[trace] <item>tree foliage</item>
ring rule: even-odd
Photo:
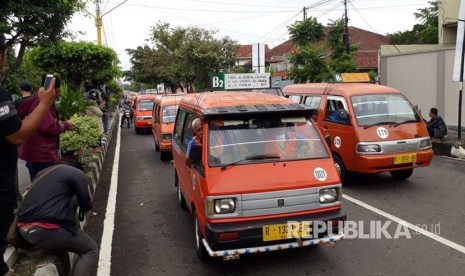
[[[171,87],[171,91],[176,91],[176,88],[185,89],[186,87],[188,91],[198,90],[202,90],[208,87],[209,83],[209,73],[216,73],[227,70],[233,66],[235,61],[235,52],[238,47],[237,43],[228,38],[218,39],[214,38],[214,32],[207,30],[194,27],[185,28],[181,27],[172,28],[169,24],[158,22],[152,29],[150,40],[153,44],[153,48],[146,46],[141,46],[136,49],[127,49],[127,53],[131,56],[131,62],[132,66],[130,71],[125,72],[125,76],[134,81],[141,82],[148,82],[153,84],[162,83]]]
[[[25,1],[11,0],[1,0],[0,25],[0,32],[6,33],[7,39],[7,47],[11,49],[15,46],[19,45],[18,54],[14,62],[10,63],[7,69],[4,73],[0,73],[0,83],[17,70],[22,64],[24,55],[27,49],[40,45],[46,45],[63,39],[70,36],[70,33],[66,31],[66,25],[70,21],[73,14],[83,9],[87,0],[29,0]]]
[[[27,57],[33,65],[34,64],[44,72],[49,72],[56,73],[69,83],[83,90],[86,82],[90,83],[94,86],[98,86],[108,82],[116,77],[120,76],[121,73],[117,65],[118,61],[116,52],[112,49],[87,42],[63,42],[65,41],[46,47],[39,46],[32,50]]]
[[[323,25],[317,22],[315,18],[310,18],[304,21],[298,21],[289,27],[291,37],[299,48],[291,53],[290,60],[292,67],[290,70],[290,77],[297,83],[329,81],[334,73],[349,72],[357,71],[357,64],[354,57],[355,52],[359,49],[359,45],[351,45],[347,53],[342,37],[344,30],[344,23],[342,19],[331,22],[327,27],[328,31],[326,36]]]
[[[415,18],[421,23],[413,25],[413,29],[401,32],[396,32],[392,34],[387,35],[389,39],[391,44],[438,44],[438,12],[439,10],[438,5],[438,1],[432,1],[428,2],[431,6],[420,9],[414,13]]]

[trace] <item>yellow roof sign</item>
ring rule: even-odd
[[[343,73],[341,74],[335,74],[334,78],[335,82],[351,83],[356,82],[371,82],[370,78],[368,73]]]

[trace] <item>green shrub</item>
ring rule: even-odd
[[[74,153],[82,149],[89,149],[98,146],[100,137],[100,131],[98,125],[98,119],[94,117],[90,117],[86,116],[82,117],[76,117],[71,118],[71,121],[76,125],[72,130],[65,132],[60,135],[60,144],[62,152]]]
[[[74,89],[70,86],[63,82],[61,86],[61,94],[56,104],[60,117],[64,120],[68,120],[72,116],[76,114],[83,113],[89,105],[88,101],[85,100],[80,90]]]

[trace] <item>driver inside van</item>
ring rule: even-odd
[[[187,158],[185,162],[187,166],[191,166],[193,163],[193,159],[192,161],[189,157],[190,151],[193,145],[197,145],[202,146],[203,125],[203,123],[202,119],[198,118],[197,118],[192,121],[192,127],[194,132],[194,136],[192,137],[188,143],[187,148],[186,154]]]

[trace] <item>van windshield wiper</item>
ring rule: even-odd
[[[391,121],[387,121],[385,122],[378,122],[370,125],[366,125],[362,128],[366,129],[369,128],[373,126],[379,125],[383,125],[387,124],[392,125],[396,124],[398,122]]]
[[[254,160],[258,160],[275,159],[279,159],[282,157],[275,155],[254,155],[250,156],[247,156],[244,158],[224,165],[220,168],[224,170],[225,169],[229,166],[241,163],[247,161]]]
[[[408,120],[401,122],[395,124],[394,127],[396,127],[402,124],[417,122],[419,122],[418,120],[412,119],[410,120]]]

